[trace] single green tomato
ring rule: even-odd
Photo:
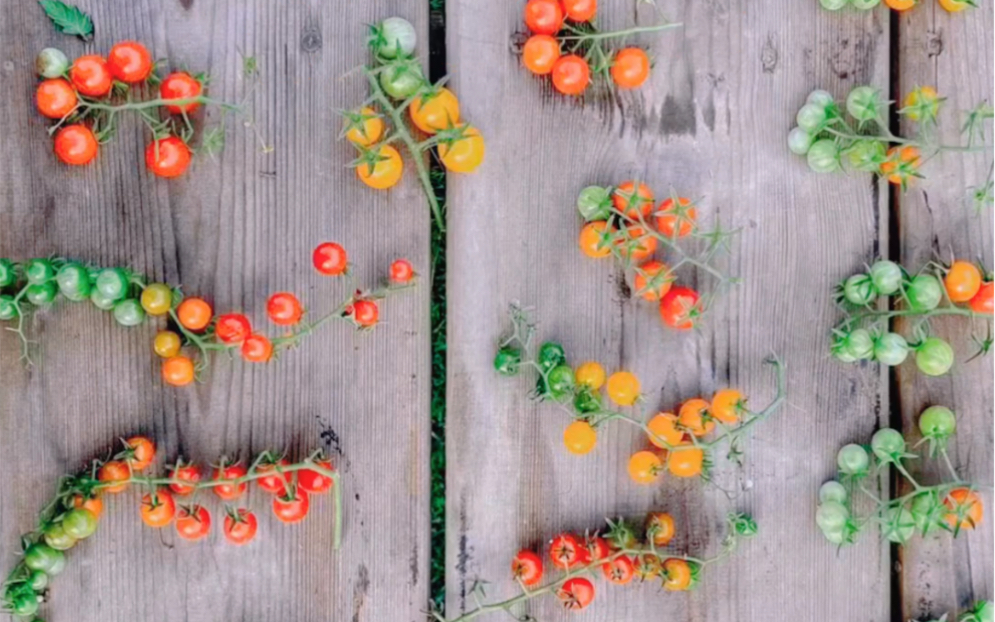
[[[91,291],[90,300],[98,309],[106,311],[113,309],[116,303],[117,302],[113,299],[105,297],[99,289],[95,288]]]
[[[127,273],[123,270],[119,268],[105,268],[98,273],[95,282],[96,290],[98,290],[105,299],[109,299],[115,301],[121,300],[127,295],[129,287],[129,278]]]
[[[881,363],[888,366],[895,366],[899,365],[905,361],[909,352],[909,347],[907,342],[903,336],[894,332],[890,332],[882,335],[874,341],[874,358]]]
[[[27,583],[34,592],[41,592],[49,585],[49,576],[44,571],[38,570],[33,570],[29,576],[28,575]]]
[[[565,363],[566,359],[565,352],[561,344],[554,342],[545,342],[540,347],[537,357],[537,361],[540,367],[544,372],[548,372],[557,366]]]
[[[814,140],[813,136],[808,132],[799,127],[795,127],[788,133],[788,146],[790,151],[797,155],[806,155],[808,152]]]
[[[847,475],[856,476],[866,474],[870,464],[870,459],[868,453],[862,446],[855,444],[848,444],[840,449],[837,456],[837,464],[840,472]]]
[[[859,171],[870,172],[877,172],[880,168],[880,164],[886,160],[886,150],[884,144],[880,141],[868,139],[863,139],[855,141],[846,151],[846,155],[849,163],[852,168]]]
[[[141,324],[145,318],[145,312],[140,303],[137,299],[127,299],[116,302],[113,308],[113,317],[121,326],[132,327]]]
[[[823,529],[822,532],[824,536],[830,543],[838,545],[844,544],[846,531],[844,527],[839,529],[827,530]]]
[[[62,525],[66,534],[78,540],[84,539],[90,536],[96,531],[97,525],[97,517],[90,510],[83,508],[76,508],[66,513],[62,520]]]
[[[50,305],[55,301],[57,294],[57,287],[52,281],[41,284],[35,284],[29,285],[26,291],[26,299],[33,305],[40,307]]]
[[[939,528],[941,515],[945,513],[941,508],[941,504],[935,494],[931,492],[927,492],[915,496],[910,504],[910,512],[915,526],[916,532],[925,535]]]
[[[830,139],[820,139],[811,145],[807,154],[807,161],[811,170],[818,173],[830,173],[839,170],[840,166],[840,154],[839,149],[834,140]]]
[[[846,108],[850,115],[859,121],[864,122],[870,121],[881,118],[883,105],[880,96],[876,90],[869,86],[860,86],[853,89],[847,97]]]
[[[375,53],[386,59],[394,59],[400,57],[408,57],[412,55],[417,44],[417,36],[414,26],[407,20],[400,17],[388,17],[374,27],[371,43]]]
[[[562,400],[572,392],[574,384],[574,370],[568,365],[559,365],[550,371],[547,378],[550,393],[558,400]]]
[[[911,278],[906,287],[906,295],[908,299],[908,303],[912,310],[919,312],[931,311],[937,307],[941,301],[943,296],[943,289],[938,279],[931,275],[922,274]]]
[[[816,134],[821,131],[827,120],[825,107],[815,104],[807,103],[800,108],[796,116],[796,122],[798,127],[812,134]]]
[[[872,450],[876,457],[883,462],[892,462],[899,459],[906,449],[906,443],[904,438],[900,432],[891,428],[884,428],[879,430],[872,436],[871,445]]]
[[[879,295],[889,296],[895,293],[900,289],[903,276],[901,267],[897,263],[886,260],[879,260],[872,265],[869,272],[873,286]]]
[[[493,363],[495,369],[500,375],[508,377],[514,376],[519,373],[522,353],[519,348],[508,346],[503,346],[498,350]]]
[[[60,291],[67,299],[77,302],[88,299],[92,290],[92,285],[90,280],[89,271],[83,266],[74,262],[70,262],[61,267],[56,276],[56,281]]]
[[[39,570],[51,575],[58,574],[51,571],[56,568],[60,560],[64,560],[64,554],[60,551],[56,550],[44,543],[35,543],[28,546],[24,555],[24,562],[27,567],[32,570]]]
[[[950,437],[955,433],[956,427],[956,419],[952,410],[944,406],[930,406],[921,413],[918,424],[919,430],[924,437],[942,440]]]
[[[396,100],[404,100],[414,95],[419,89],[423,87],[426,83],[420,64],[415,61],[405,61],[383,67],[380,76],[380,84],[384,91],[392,98]]]
[[[816,514],[816,521],[818,526],[825,531],[838,530],[844,528],[850,516],[849,512],[845,506],[841,503],[836,501],[828,501],[821,504],[818,508]]]
[[[874,301],[876,297],[876,293],[873,287],[871,278],[865,274],[856,274],[848,278],[844,284],[844,293],[845,299],[853,305],[864,306],[869,304]]]
[[[32,592],[25,592],[16,596],[12,603],[12,610],[15,615],[23,617],[33,616],[39,610],[39,605],[38,596]]]
[[[46,544],[55,550],[64,551],[73,547],[76,543],[77,539],[67,533],[61,523],[54,523],[45,529],[43,536]]]
[[[872,9],[877,6],[880,2],[880,0],[850,0],[851,4],[856,8],[862,10],[868,10]]]
[[[882,531],[889,541],[899,544],[903,544],[909,541],[915,532],[915,522],[910,512],[904,507],[893,507],[888,509],[885,515],[885,523],[882,527]]]
[[[816,105],[820,107],[825,111],[835,104],[835,99],[828,91],[821,89],[811,91],[806,100],[806,103]],[[846,4],[845,0],[842,4]]]
[[[588,390],[582,390],[575,395],[574,402],[574,407],[577,412],[583,414],[587,414],[601,410],[602,406],[600,395]]]
[[[37,258],[29,261],[25,267],[25,276],[30,284],[44,284],[51,280],[55,277],[55,268],[50,260],[41,258]]]
[[[15,304],[13,296],[7,295],[0,295],[0,321],[9,321],[17,318],[19,314],[17,305]]]
[[[0,288],[7,287],[14,284],[17,279],[17,274],[14,263],[10,260],[5,258],[0,258]]]
[[[846,352],[856,360],[867,360],[873,357],[874,342],[868,330],[863,328],[853,329],[846,339]]]
[[[608,189],[600,186],[588,186],[582,190],[577,199],[577,209],[586,222],[606,220],[611,216],[612,201],[610,193]]]
[[[954,364],[954,353],[952,347],[945,341],[937,337],[930,337],[916,347],[916,364],[920,371],[929,376],[940,376],[946,374]]]
[[[819,493],[819,499],[821,503],[832,502],[843,504],[847,501],[848,495],[846,488],[842,484],[835,480],[826,481],[820,488]]]
[[[37,56],[35,62],[35,66],[37,74],[43,78],[50,79],[57,78],[64,75],[68,70],[70,63],[65,53],[58,49],[54,48],[44,48]]]
[[[828,10],[832,11],[836,11],[841,9],[848,4],[848,0],[820,0],[822,7]]]

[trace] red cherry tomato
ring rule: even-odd
[[[580,95],[585,91],[590,82],[590,68],[586,60],[577,55],[571,54],[559,58],[554,64],[551,72],[554,88],[561,93],[568,95]]]
[[[239,498],[247,491],[247,483],[243,482],[238,484],[222,484],[213,486],[213,490],[217,496],[226,501],[231,501]],[[230,480],[244,477],[247,473],[246,467],[237,464],[225,466],[215,471],[214,480],[219,480],[223,479]]]
[[[377,324],[379,312],[376,302],[366,299],[361,299],[356,301],[346,309],[346,313],[351,316],[354,323],[361,328],[371,328]]]
[[[78,102],[78,98],[76,92],[67,80],[60,78],[41,81],[36,90],[36,105],[39,113],[46,117],[54,119],[61,119],[74,110]]]
[[[207,509],[199,505],[195,505],[190,507],[180,507],[176,514],[175,524],[178,535],[183,539],[191,541],[196,541],[202,539],[207,536],[210,530],[211,522],[211,516]]]
[[[128,84],[138,83],[146,80],[151,73],[153,64],[151,55],[145,46],[133,41],[123,41],[114,45],[109,52],[107,62],[110,73],[115,79]]]
[[[187,169],[191,161],[191,153],[189,147],[177,136],[168,136],[154,141],[147,146],[145,156],[147,168],[157,176],[165,178],[173,178],[181,176]]]
[[[247,509],[238,509],[237,512],[229,513],[224,520],[224,536],[231,543],[237,545],[243,545],[253,540],[257,532],[258,522],[254,513]]]
[[[562,8],[558,0],[529,0],[525,7],[524,14],[526,25],[533,34],[555,35],[562,27],[564,17]]]
[[[241,351],[243,358],[250,362],[267,362],[271,359],[273,352],[273,346],[271,341],[266,336],[259,334],[253,334],[246,338],[242,346]]]
[[[75,60],[69,70],[69,78],[73,85],[80,94],[90,97],[103,97],[111,91],[113,80],[105,58],[98,55],[84,55]]]
[[[195,490],[194,486],[188,485],[198,483],[201,479],[200,473],[196,466],[179,463],[169,472],[169,478],[174,483],[170,483],[170,489],[176,494],[181,496],[191,494]]]
[[[257,468],[257,472],[268,473],[256,480],[259,488],[269,493],[283,495],[286,490],[286,486],[291,480],[292,474],[288,472],[279,473],[278,468],[286,467],[289,463],[284,459],[280,459],[273,463],[262,464]]]
[[[338,276],[346,273],[348,269],[348,256],[346,251],[341,245],[331,242],[326,242],[317,246],[313,252],[313,263],[316,270],[321,274],[327,276]]]
[[[529,550],[521,550],[514,558],[512,562],[512,571],[513,577],[527,587],[531,587],[536,585],[541,582],[543,574],[543,564],[539,555],[533,551]]]
[[[556,592],[557,596],[560,600],[562,605],[569,610],[578,611],[586,608],[593,601],[595,594],[594,586],[590,580],[582,577],[568,579]]]
[[[99,149],[98,142],[92,131],[84,125],[80,124],[64,126],[56,134],[54,140],[54,150],[57,156],[63,163],[71,165],[85,165],[95,158]]]
[[[695,290],[680,286],[675,286],[663,297],[660,307],[661,320],[668,326],[681,330],[688,330],[694,327],[701,311],[699,303],[699,295]]]
[[[575,536],[571,534],[560,534],[552,540],[549,551],[551,560],[554,566],[562,570],[568,570],[585,563],[585,559],[589,557],[589,554],[580,540]]]
[[[415,274],[412,265],[408,260],[402,259],[398,259],[391,264],[390,271],[390,281],[397,284],[404,284],[408,283],[414,278]]]
[[[561,0],[566,17],[576,22],[587,22],[594,18],[597,10],[597,0]]]
[[[274,513],[279,520],[284,523],[289,524],[300,522],[306,517],[309,507],[309,497],[307,493],[300,489],[298,489],[292,499],[285,496],[274,497],[272,505]]]
[[[251,324],[249,320],[244,314],[232,313],[230,314],[223,314],[218,317],[216,322],[215,333],[220,342],[231,345],[244,342],[251,334]]]
[[[307,493],[314,494],[324,494],[330,491],[334,485],[334,481],[331,477],[313,470],[307,469],[303,469],[298,472],[298,486]],[[320,460],[315,463],[320,467],[329,470],[334,470],[331,462],[327,460]]]
[[[290,293],[285,292],[281,292],[272,295],[267,302],[267,313],[271,321],[275,324],[282,326],[292,326],[299,323],[303,315],[303,309],[297,297]]]
[[[992,296],[995,295],[995,285],[990,281],[982,284],[979,290],[969,302],[970,307],[974,312],[991,315],[995,312],[995,301]]]
[[[185,72],[174,72],[167,76],[160,85],[160,98],[167,100],[186,100],[198,97],[202,92],[202,86],[200,82]],[[191,113],[199,106],[199,102],[189,102],[179,105],[166,105],[167,110],[172,114]]]

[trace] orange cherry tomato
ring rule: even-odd
[[[533,35],[525,42],[522,55],[523,63],[528,70],[537,75],[546,75],[552,72],[554,65],[561,55],[560,43],[555,37],[548,35]]]
[[[209,534],[211,523],[211,517],[209,511],[200,505],[196,505],[189,507],[180,507],[176,515],[175,524],[178,536],[189,541],[194,541],[201,540]]]
[[[563,9],[566,17],[575,22],[587,22],[594,18],[597,10],[597,0],[562,0]]]
[[[54,119],[61,119],[74,110],[78,102],[78,98],[76,92],[67,80],[60,78],[41,81],[36,90],[36,105],[38,110],[43,116]]]
[[[586,60],[575,54],[561,56],[554,64],[551,72],[554,88],[562,94],[575,96],[583,93],[590,83],[590,68]]]
[[[194,381],[195,377],[195,367],[192,361],[187,357],[180,355],[165,360],[162,370],[163,381],[172,386],[180,387],[188,385]]]
[[[412,121],[419,129],[428,134],[433,134],[441,130],[454,127],[460,122],[460,109],[457,97],[449,89],[442,87],[430,94],[416,96],[410,105],[409,112]]]
[[[612,234],[614,234],[614,229],[611,229],[611,233],[608,233],[608,223],[605,221],[597,221],[586,224],[582,229],[579,238],[579,245],[583,253],[590,258],[603,258],[611,255]]]
[[[168,136],[154,141],[147,146],[145,154],[146,166],[154,175],[165,178],[173,178],[181,176],[189,167],[191,160],[191,151],[183,140],[175,136]]]
[[[450,140],[442,141],[438,146],[439,157],[443,164],[448,170],[459,173],[469,173],[474,171],[482,164],[485,154],[485,142],[478,129],[461,122],[456,128],[462,128],[462,133],[460,137]]]
[[[678,445],[682,442],[684,435],[683,431],[677,428],[678,420],[677,416],[671,413],[661,412],[654,416],[647,424],[647,435],[651,444],[659,448],[664,449]]]
[[[640,48],[631,47],[620,50],[616,55],[611,68],[611,75],[614,82],[620,89],[631,89],[636,88],[644,84],[650,74],[650,61],[646,52]]]
[[[364,107],[357,112],[346,113],[345,120],[345,136],[352,144],[367,147],[379,141],[383,133],[385,123],[381,117],[372,107]]]
[[[395,148],[389,145],[382,145],[376,148],[372,170],[369,163],[365,162],[356,167],[357,175],[361,181],[372,188],[381,190],[391,188],[400,181],[403,171],[403,162],[399,153]]]
[[[673,276],[670,272],[668,266],[662,262],[653,260],[645,263],[636,269],[634,280],[635,293],[650,301],[659,301],[672,288]]]
[[[69,78],[73,85],[80,94],[90,97],[103,97],[109,93],[113,85],[113,80],[105,58],[98,55],[84,55],[75,60],[69,70]]]
[[[743,395],[740,391],[733,389],[724,389],[715,393],[711,402],[710,413],[713,418],[725,424],[736,424],[739,418],[740,409],[744,408],[745,402]]]
[[[685,445],[680,447],[675,448],[668,453],[667,466],[668,470],[675,476],[684,478],[693,477],[701,474],[703,469],[704,459],[704,451],[700,448],[695,447],[691,445]]]
[[[57,156],[63,163],[71,165],[83,165],[88,163],[96,157],[99,149],[98,141],[91,130],[86,126],[79,123],[62,127],[56,134],[54,140],[54,150]]]
[[[648,484],[654,482],[664,469],[661,458],[657,454],[650,451],[639,451],[632,455],[628,464],[628,472],[632,480],[641,484]]]
[[[656,237],[649,233],[644,228],[637,226],[631,226],[623,230],[626,232],[615,240],[618,246],[621,256],[629,258],[633,261],[641,261],[647,258],[653,254],[657,247],[658,241]]]
[[[125,443],[129,457],[125,459],[133,471],[141,471],[150,466],[155,456],[156,449],[154,443],[149,438],[142,436],[135,436],[126,440]]]
[[[101,497],[98,495],[85,497],[81,495],[77,495],[73,497],[72,504],[72,508],[80,508],[88,510],[97,518],[101,516],[103,509],[103,505]]]
[[[943,518],[951,529],[973,529],[982,523],[984,510],[983,501],[977,493],[967,488],[956,488],[951,491],[944,500],[944,504],[949,511]]]
[[[532,33],[551,35],[555,34],[561,29],[564,17],[562,8],[558,0],[528,0],[524,10],[524,17],[527,26]]]
[[[143,496],[141,508],[141,517],[144,523],[150,527],[159,528],[163,527],[171,523],[176,513],[175,501],[171,493],[166,489],[161,489],[153,493],[148,493]]]
[[[181,325],[192,331],[202,331],[209,325],[213,317],[213,310],[210,304],[200,298],[184,298],[177,308],[177,316]]]
[[[963,11],[972,6],[970,3],[965,0],[939,0],[940,5],[947,11],[951,13],[957,13]]]
[[[681,427],[699,437],[704,436],[713,431],[715,427],[715,422],[711,420],[709,410],[710,404],[704,400],[699,398],[695,398],[686,401],[681,405],[678,416],[678,422]]]
[[[672,591],[686,591],[691,587],[693,580],[693,573],[690,565],[686,560],[675,558],[668,558],[663,563],[663,568],[664,580],[663,585],[665,590]]]
[[[151,73],[153,65],[151,54],[145,46],[133,41],[123,41],[114,45],[109,52],[107,62],[110,73],[115,79],[128,84],[132,84],[145,81]]]
[[[646,523],[646,530],[647,538],[652,540],[654,545],[660,547],[668,545],[675,535],[675,522],[673,518],[670,514],[663,512],[654,512],[647,515]]]
[[[882,175],[887,176],[889,182],[896,185],[907,185],[915,176],[915,172],[920,166],[920,153],[917,148],[910,146],[900,148],[896,146],[888,150],[886,160],[880,164],[880,171]]]
[[[986,314],[991,315],[995,314],[995,285],[990,281],[983,283],[976,294],[969,302],[970,308],[976,313]]]
[[[617,585],[624,585],[630,583],[635,575],[635,568],[632,559],[624,555],[620,555],[614,559],[602,565],[602,571],[607,581]]]
[[[160,85],[160,98],[166,100],[187,100],[199,97],[202,92],[202,86],[200,82],[186,72],[174,72],[167,76]],[[166,107],[169,113],[174,114],[190,113],[199,107],[199,102],[195,101],[177,105],[167,105]]]
[[[260,334],[253,334],[246,338],[241,347],[241,354],[246,361],[253,362],[267,362],[272,359],[273,347],[271,340],[265,336]]]
[[[596,431],[590,424],[585,421],[574,421],[565,428],[564,435],[564,443],[569,453],[576,455],[585,455],[594,449],[596,443],[597,435]]]
[[[103,488],[103,491],[109,493],[118,493],[124,491],[128,486],[131,472],[127,464],[122,461],[115,460],[104,463],[99,469],[97,475],[98,481],[110,485]]]
[[[670,238],[687,236],[695,229],[696,209],[689,199],[681,197],[678,201],[681,207],[676,209],[672,198],[668,198],[660,204],[656,219],[657,227],[662,234]]]
[[[644,183],[639,183],[638,190],[634,181],[625,181],[617,186],[612,193],[613,205],[618,212],[625,214],[629,219],[636,220],[649,216],[654,206],[654,195],[651,189]]]
[[[884,0],[885,4],[892,9],[898,11],[904,11],[913,8],[917,4],[917,0]]]
[[[955,303],[962,303],[971,301],[981,288],[982,284],[982,275],[979,269],[970,262],[962,261],[954,261],[944,277],[945,287],[950,300]]]
[[[630,406],[634,404],[639,397],[641,388],[640,382],[637,376],[631,372],[622,371],[612,374],[607,380],[606,390],[610,399],[617,404],[621,406]]]

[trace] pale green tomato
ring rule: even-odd
[[[931,275],[922,274],[911,278],[906,287],[906,294],[910,307],[914,310],[919,312],[930,311],[936,308],[942,300],[943,294],[943,289],[938,279]]]
[[[834,140],[830,139],[821,139],[812,144],[808,152],[807,157],[808,164],[811,170],[818,173],[828,173],[836,171],[840,168],[840,154],[839,149]]]
[[[837,457],[837,464],[841,473],[848,475],[862,475],[866,474],[870,464],[870,459],[868,453],[862,446],[855,444],[848,444],[839,450]]]
[[[946,374],[952,366],[954,361],[954,353],[951,346],[945,341],[936,337],[930,337],[916,347],[916,364],[921,372],[930,376],[940,376]]]
[[[845,529],[843,528],[832,530],[827,530],[823,529],[822,532],[824,536],[830,543],[838,545],[844,544],[845,538]]]
[[[845,343],[841,343],[838,347],[834,347],[832,353],[833,355],[839,362],[847,364],[855,363],[858,359],[850,354],[846,347]]]
[[[816,520],[817,524],[822,530],[827,531],[840,530],[844,528],[850,515],[846,507],[841,503],[834,501],[828,501],[821,504],[818,508],[816,514]]]
[[[874,358],[881,363],[888,366],[895,366],[899,365],[905,361],[909,352],[909,347],[907,342],[903,336],[896,333],[890,332],[882,335],[874,341]]]
[[[877,6],[880,2],[880,0],[850,0],[851,4],[856,8],[862,10],[868,10],[872,9]]]
[[[814,134],[820,131],[827,120],[826,111],[824,107],[814,104],[804,104],[797,114],[796,118],[797,126],[810,133]]]
[[[847,301],[854,305],[863,306],[870,304],[876,297],[876,292],[873,287],[871,278],[865,274],[857,274],[848,278],[844,284],[844,296]]]
[[[846,352],[856,360],[867,360],[873,357],[874,342],[868,330],[861,328],[852,330],[846,339]]]
[[[65,53],[58,49],[54,48],[45,48],[37,55],[35,65],[37,73],[42,77],[48,79],[57,78],[64,75],[69,68],[69,61]]]
[[[842,484],[835,480],[826,481],[820,488],[819,493],[819,499],[822,504],[830,501],[842,504],[846,502],[848,495],[846,488]]]
[[[876,140],[858,140],[851,145],[846,151],[847,158],[851,167],[857,170],[867,172],[877,172],[880,168],[880,164],[886,160],[886,150],[884,144]]]
[[[892,542],[900,544],[906,543],[914,535],[915,529],[915,522],[910,512],[905,507],[892,507],[885,514],[885,523],[882,527],[883,534]]]
[[[884,105],[877,91],[869,86],[860,86],[853,89],[848,96],[846,104],[847,110],[852,117],[862,122],[870,121],[882,118]]]
[[[833,11],[839,10],[843,8],[848,2],[848,0],[820,0],[822,7],[828,10]]]
[[[900,457],[905,451],[906,447],[906,443],[904,438],[900,432],[891,428],[884,428],[877,431],[873,436],[871,442],[871,448],[877,458],[883,462],[889,462],[894,461]]]
[[[577,201],[578,210],[585,221],[589,222],[593,221],[606,220],[610,217],[611,213],[612,203],[611,195],[608,189],[600,186],[590,186],[583,189],[579,195]]]
[[[918,426],[921,433],[924,437],[942,440],[950,437],[955,433],[956,427],[956,419],[952,410],[944,406],[931,406],[922,412],[919,419]]]
[[[901,286],[903,276],[901,267],[897,263],[887,260],[879,260],[872,265],[869,273],[874,287],[878,294],[887,296],[893,294],[898,291]]]
[[[806,155],[813,142],[813,136],[809,133],[799,127],[795,127],[788,133],[788,142],[789,150],[798,155]]]
[[[915,496],[910,505],[910,510],[915,526],[917,532],[924,535],[935,530],[940,526],[939,522],[941,514],[945,513],[941,508],[941,504],[935,494],[928,492]]]
[[[373,28],[373,33],[371,37],[371,46],[382,58],[391,59],[411,56],[417,44],[417,36],[414,26],[408,21],[399,17],[388,17]]]
[[[116,302],[113,308],[113,317],[121,326],[132,327],[141,324],[145,318],[145,312],[140,303],[137,299],[127,299]]]
[[[816,105],[825,110],[829,108],[835,104],[835,100],[831,94],[826,90],[818,89],[812,91],[808,96],[805,103]],[[845,0],[841,6],[845,5],[846,1]]]

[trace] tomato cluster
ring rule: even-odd
[[[84,165],[96,159],[100,146],[113,134],[116,113],[125,110],[140,111],[142,119],[152,130],[153,137],[145,152],[146,167],[155,175],[166,178],[180,177],[189,167],[193,153],[188,144],[194,133],[188,117],[207,99],[203,97],[204,77],[179,71],[160,77],[154,72],[155,64],[147,48],[134,40],[115,43],[106,57],[90,54],[76,58],[71,64],[64,53],[54,48],[44,49],[36,59],[36,68],[41,80],[36,89],[35,100],[38,113],[57,122],[51,129],[54,134],[54,151],[59,160],[70,165]],[[151,99],[134,99],[135,92],[145,96],[155,92]],[[164,113],[165,120],[155,118],[154,108]]]
[[[849,5],[861,10],[870,10],[879,5],[882,0],[820,0],[821,7],[835,12]],[[977,0],[938,0],[939,5],[943,7],[948,13],[958,13],[970,8],[977,8]],[[923,0],[883,0],[885,5],[895,11],[901,12],[911,9],[919,4],[923,4]]]
[[[914,329],[915,337],[911,343],[902,335],[889,329],[889,320],[899,315],[928,319],[942,315],[955,315],[971,317],[991,317],[995,308],[992,275],[970,262],[957,260],[947,266],[931,264],[913,275],[895,262],[881,260],[874,263],[868,271],[850,276],[837,287],[836,297],[847,315],[833,331],[831,351],[836,359],[848,364],[863,360],[874,360],[889,366],[901,365],[913,352],[918,370],[930,376],[945,375],[954,364],[954,350],[947,341],[929,334],[927,324],[921,323]],[[874,306],[876,300],[894,295],[900,302],[900,308],[877,310]]]
[[[260,454],[246,467],[223,458],[210,472],[178,459],[163,478],[147,474],[156,456],[156,445],[146,436],[134,436],[123,440],[123,448],[106,460],[93,460],[83,471],[62,478],[55,497],[42,512],[36,530],[22,536],[24,556],[7,577],[0,600],[4,609],[22,617],[34,617],[52,578],[62,572],[66,563],[66,552],[96,532],[107,496],[122,493],[134,485],[146,490],[141,499],[139,514],[144,524],[154,528],[173,526],[179,539],[195,541],[208,537],[212,526],[212,513],[195,497],[198,492],[210,490],[226,504],[222,526],[225,539],[235,545],[245,545],[255,538],[259,521],[251,509],[239,506],[252,482],[271,497],[272,512],[281,523],[298,523],[307,516],[311,496],[333,492],[336,497],[336,508],[340,507],[339,474],[319,450],[299,463],[291,463],[282,456],[267,451]],[[341,516],[335,515],[335,548],[339,544]]]
[[[666,28],[669,24],[653,27],[613,32],[600,32],[592,25],[597,11],[597,0],[528,0],[524,9],[525,23],[531,34],[522,48],[522,63],[534,75],[550,76],[555,89],[564,95],[579,96],[586,91],[594,78],[600,77],[620,89],[633,89],[642,86],[650,76],[651,58],[643,48],[631,46],[616,50],[607,46],[606,41],[612,38],[623,38],[638,31],[643,32]]]
[[[975,486],[962,480],[952,467],[946,452],[946,442],[956,431],[956,417],[950,409],[942,406],[931,406],[921,413],[918,425],[923,440],[929,444],[929,456],[940,455],[951,471],[952,481],[930,486],[916,482],[901,463],[920,456],[911,453],[902,433],[890,428],[879,429],[873,436],[869,446],[854,444],[844,446],[837,454],[838,477],[820,487],[816,523],[828,541],[838,545],[853,544],[862,528],[868,521],[858,515],[856,491],[864,492],[875,505],[873,516],[881,523],[884,536],[894,543],[905,544],[917,533],[924,536],[936,531],[946,530],[956,536],[963,530],[975,529],[983,520],[984,504]],[[869,478],[874,482],[882,471],[887,471],[891,466],[909,482],[914,492],[898,498],[882,500],[867,492],[860,482]]]

